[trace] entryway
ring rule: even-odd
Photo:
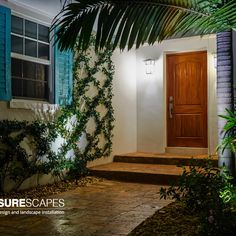
[[[168,54],[166,58],[167,64],[167,147],[189,147],[208,148],[207,133],[208,128],[207,123],[207,51],[196,51],[198,52]]]
[[[196,160],[195,165],[200,165],[205,162],[205,160],[208,156],[207,154],[195,155],[186,155],[167,153],[150,153],[136,152],[134,153],[130,153],[118,155],[115,155],[112,163],[97,166],[90,168],[91,174],[98,177],[101,177],[112,180],[117,180],[127,182],[134,182],[150,184],[156,184],[167,185],[177,180],[182,173],[183,169],[179,166],[190,166],[193,157]],[[217,168],[218,161],[216,156],[212,156],[213,165]]]

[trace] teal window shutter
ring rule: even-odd
[[[73,78],[73,54],[71,50],[65,51],[60,51],[56,43],[54,46],[54,63],[55,89],[55,103],[59,105],[67,105],[71,103],[72,102]]]
[[[11,80],[11,10],[8,8],[1,6],[0,7],[0,100],[9,101],[10,101],[12,97]]]

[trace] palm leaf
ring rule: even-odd
[[[75,0],[73,3],[66,5],[55,19],[52,29],[57,28],[57,40],[61,49],[73,48],[76,42],[78,42],[78,47],[85,51],[88,46],[89,39],[95,28],[97,32],[95,45],[96,49],[101,49],[112,42],[114,48],[118,46],[123,50],[127,45],[129,49],[136,45],[137,49],[146,42],[152,44],[172,36],[182,36],[193,33],[201,35],[209,33],[213,33],[236,27],[236,0],[231,0],[226,3],[221,0],[130,0],[126,1],[118,0]]]

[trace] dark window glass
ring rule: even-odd
[[[12,58],[12,89],[13,97],[20,98],[39,99],[48,100],[48,88],[49,66],[37,63]],[[12,27],[11,32],[17,34],[22,35],[22,37],[18,36],[12,35],[12,52],[33,57],[42,59],[49,60],[50,54],[50,48],[48,44],[44,44],[49,42],[49,28],[45,26],[14,16],[12,16]],[[36,40],[41,41],[45,43],[41,43]]]
[[[26,39],[25,40],[25,55],[27,55],[33,57],[37,57],[37,42],[35,41],[30,40]]]
[[[44,83],[37,81],[33,81],[23,80],[23,97],[28,98],[34,98],[34,99],[38,98],[42,99],[47,97],[46,90],[46,83]]]
[[[37,64],[36,71],[36,79],[40,81],[45,81],[45,78],[48,78],[48,66],[43,65],[41,64]]]
[[[46,89],[45,88],[46,84],[41,82],[36,82],[35,85],[35,97],[47,97],[46,93]]]
[[[22,77],[22,62],[21,60],[12,58],[11,71],[12,69],[12,76],[17,77]]]
[[[15,36],[12,35],[11,40],[11,44],[12,52],[19,53],[19,54],[23,54],[23,38]]]
[[[31,62],[27,61],[23,61],[23,78],[28,79],[35,80],[36,78],[36,63]]]
[[[36,63],[26,61],[12,58],[12,88],[13,96],[16,97],[35,99],[44,99],[42,100],[48,99],[48,67],[49,66]]]
[[[30,37],[36,39],[37,39],[37,24],[33,22],[26,20],[25,21],[25,36]]]
[[[19,78],[12,77],[12,91],[14,96],[17,97],[22,97],[23,95],[23,80]]]
[[[27,97],[34,98],[36,97],[35,90],[35,82],[33,81],[27,80],[23,80],[23,97]]]
[[[12,17],[12,24],[11,28],[12,27],[11,31],[14,33],[23,35],[23,19],[19,17],[13,16]]]
[[[44,44],[40,43],[38,43],[38,56],[39,58],[49,60],[49,45]]]
[[[49,28],[45,26],[41,25],[38,25],[38,40],[46,42],[49,42]]]
[[[49,31],[50,33],[49,27],[44,26],[33,22],[28,20],[26,20],[16,16],[12,16],[12,28],[11,30],[13,34],[12,35],[12,52],[42,59],[47,60],[51,59],[50,58],[49,34]],[[19,34],[19,36],[14,35],[14,33]]]

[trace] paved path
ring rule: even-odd
[[[71,235],[84,236],[122,236],[126,235],[146,218],[150,216],[158,209],[169,203],[163,200],[159,200],[158,193],[160,186],[154,185],[149,185],[134,183],[125,183],[105,180],[89,186],[80,188],[55,195],[54,198],[65,198],[65,215],[55,215],[25,216],[21,215],[15,216],[11,215],[7,216],[0,216],[0,234],[5,236],[10,235],[33,235],[37,236],[46,235],[63,235],[67,236]]]

